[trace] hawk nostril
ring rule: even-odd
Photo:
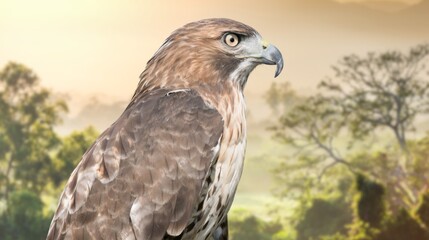
[[[270,44],[266,41],[264,39],[263,41],[262,39],[261,44],[263,48],[263,50],[267,49]]]

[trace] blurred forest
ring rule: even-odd
[[[283,202],[285,206],[274,206],[267,212],[268,218],[260,216],[247,209],[232,211],[229,217],[230,239],[323,240],[380,240],[429,239],[429,133],[424,133],[416,122],[429,122],[429,69],[426,65],[429,60],[429,45],[418,45],[405,52],[396,51],[372,52],[364,56],[349,55],[342,58],[333,66],[333,72],[320,82],[318,93],[311,96],[298,95],[288,84],[273,84],[266,94],[266,103],[272,110],[271,122],[263,127],[289,152],[272,170],[277,186],[272,194]],[[33,70],[22,64],[10,62],[0,70],[0,239],[44,239],[60,194],[69,176],[85,151],[100,134],[94,127],[89,126],[64,136],[58,134],[54,128],[60,125],[68,109],[66,101],[52,91],[42,87],[40,80]]]

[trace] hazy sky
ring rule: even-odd
[[[396,2],[408,4],[410,5],[419,3],[421,0],[390,0],[335,0],[338,2],[345,2],[343,3],[352,2],[356,2],[360,3],[365,2]]]
[[[232,0],[203,1],[197,0],[175,1],[161,0],[157,1],[129,0],[116,1],[74,0],[26,0],[0,0],[0,67],[12,60],[23,63],[35,70],[42,80],[42,84],[56,91],[71,95],[72,108],[92,95],[96,95],[104,102],[129,99],[137,84],[139,75],[144,68],[147,61],[171,32],[175,29],[191,21],[212,17],[227,17],[247,23],[257,29],[265,39],[276,45],[282,52],[285,59],[284,73],[275,81],[281,82],[288,81],[299,91],[303,93],[314,91],[316,84],[322,77],[331,73],[330,68],[343,54],[394,49],[407,49],[411,46],[429,40],[429,11],[428,4],[417,0],[365,1],[339,0],[280,0],[276,1],[264,0]],[[275,70],[273,66],[261,66],[252,74],[246,89],[247,98],[251,104],[261,102],[262,95],[271,84]]]

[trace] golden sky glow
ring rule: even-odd
[[[317,82],[324,76],[330,73],[330,68],[342,55],[350,53],[364,53],[370,50],[405,49],[415,44],[429,40],[428,14],[416,14],[412,4],[418,4],[419,0],[392,0],[380,7],[391,5],[395,2],[409,3],[410,7],[399,12],[389,13],[367,8],[360,4],[341,4],[328,0],[266,0],[202,1],[196,0],[172,1],[124,0],[120,1],[70,0],[41,0],[35,1],[25,0],[0,0],[0,67],[12,60],[25,64],[36,71],[42,80],[42,84],[56,91],[73,95],[71,101],[77,103],[86,96],[95,94],[106,101],[129,99],[137,84],[139,74],[144,68],[147,61],[173,30],[191,21],[212,17],[227,17],[247,23],[257,29],[265,39],[276,45],[283,53],[285,60],[284,72],[278,79],[274,80],[274,66],[262,66],[256,69],[249,80],[246,91],[249,103],[263,101],[262,96],[272,81],[288,81],[297,89],[302,92],[314,91]]]
[[[386,0],[336,0],[337,2],[341,2],[345,3],[350,2],[382,2],[389,2]],[[411,5],[419,3],[422,0],[390,0],[391,2],[395,2],[409,4]]]

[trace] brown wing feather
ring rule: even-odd
[[[162,239],[166,234],[174,236],[180,235],[187,225],[199,199],[202,185],[212,162],[217,155],[216,149],[223,130],[223,122],[219,113],[205,104],[201,97],[194,90],[170,92],[166,90],[156,90],[129,106],[119,119],[101,135],[89,150],[84,154],[83,159],[72,174],[64,191],[49,230],[48,239]]]

